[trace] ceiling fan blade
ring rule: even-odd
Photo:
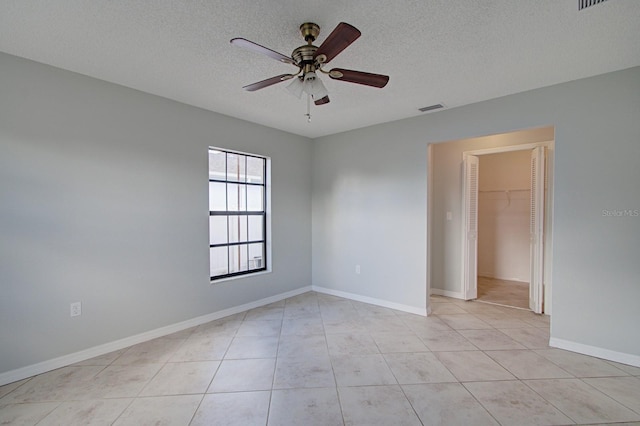
[[[389,76],[345,69],[335,68],[330,71],[329,74],[330,78],[337,80],[360,84],[380,88],[385,87],[389,80]]]
[[[295,61],[292,58],[270,49],[250,41],[243,38],[235,38],[230,41],[230,43],[236,46],[244,48],[250,50],[254,52],[263,54],[269,57],[284,63],[288,63],[294,65],[296,65]]]
[[[327,58],[320,62],[327,63],[330,61],[351,44],[361,35],[360,31],[351,25],[343,22],[341,22],[324,41],[316,51],[313,58],[317,58],[322,54]]]
[[[289,79],[293,78],[296,75],[290,74],[283,74],[278,76],[277,76],[261,81],[245,86],[242,88],[248,91],[255,91]]]
[[[320,99],[314,101],[315,105],[322,105],[326,104],[330,102],[329,96],[328,95]]]

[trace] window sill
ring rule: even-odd
[[[269,269],[266,270],[257,272],[249,274],[241,275],[230,277],[214,280],[210,280],[210,285],[214,285],[242,279],[248,279],[254,277],[272,273],[273,272]]]

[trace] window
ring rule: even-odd
[[[210,148],[209,153],[209,199],[210,275],[212,280],[253,273],[266,270],[267,240],[267,217],[266,213],[267,191],[267,158]]]

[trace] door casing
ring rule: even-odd
[[[545,181],[546,187],[544,205],[544,251],[542,259],[544,273],[542,279],[544,287],[544,313],[550,315],[551,311],[552,288],[551,283],[552,258],[551,251],[552,232],[553,190],[553,167],[554,141],[546,141],[542,142],[516,145],[463,152],[462,163],[464,168],[468,162],[466,157],[525,150],[530,151],[538,147],[545,147],[546,153]],[[477,279],[471,279],[477,276],[477,260],[469,263],[469,253],[477,253],[477,246],[475,250],[468,247],[470,241],[467,234],[469,219],[464,213],[461,225],[463,242],[462,247],[462,279],[461,286],[463,297],[468,300],[477,298]],[[467,188],[465,176],[465,183],[463,187],[463,207],[467,202]],[[477,245],[477,235],[474,243]],[[466,169],[462,174],[466,175]],[[477,216],[475,222],[477,226]]]

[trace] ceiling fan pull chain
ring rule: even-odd
[[[311,96],[309,93],[307,96],[307,113],[305,114],[307,117],[307,122],[310,123],[311,121],[310,104],[311,106]]]

